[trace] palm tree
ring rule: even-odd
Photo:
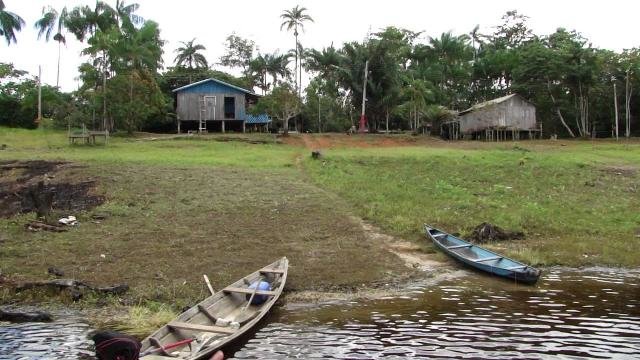
[[[283,20],[280,28],[281,30],[286,27],[287,31],[294,30],[295,44],[295,71],[296,77],[295,84],[298,91],[298,95],[300,95],[300,91],[297,76],[298,70],[299,48],[298,36],[299,34],[298,29],[304,31],[304,22],[309,21],[313,22],[314,20],[308,15],[304,13],[307,9],[298,5],[290,10],[286,10],[280,15]]]
[[[65,6],[59,14],[52,6],[47,8],[43,8],[42,13],[42,17],[35,24],[35,28],[38,29],[38,39],[40,39],[44,33],[47,43],[50,39],[55,30],[55,34],[53,36],[53,40],[58,42],[58,51],[57,72],[56,87],[60,86],[59,85],[60,62],[61,54],[61,45],[66,43],[66,39],[63,33],[68,15],[67,9]]]
[[[139,25],[145,22],[141,16],[134,14],[139,8],[141,6],[137,3],[133,3],[125,6],[125,0],[116,0],[116,7],[113,9],[115,18],[121,27],[124,26]]]
[[[105,32],[117,25],[113,9],[105,2],[98,0],[94,8],[87,6],[78,6],[69,11],[67,17],[65,24],[68,31],[75,35],[78,40],[82,42],[88,37],[93,37],[98,30]]]
[[[206,47],[201,44],[194,44],[195,38],[190,41],[186,42],[181,42],[182,46],[174,51],[178,54],[174,60],[174,61],[178,67],[182,66],[186,63],[189,69],[194,69],[194,64],[196,68],[207,68],[208,66],[207,60],[203,54],[198,52],[202,50],[206,50]]]
[[[261,54],[259,54],[249,62],[249,73],[251,74],[252,82],[253,84],[261,89],[264,96],[269,87],[267,83],[267,75],[268,71],[267,66],[267,62],[266,58]]]
[[[14,13],[5,10],[5,5],[3,1],[4,0],[0,0],[0,36],[4,36],[6,40],[8,45],[10,45],[12,40],[15,43],[17,43],[15,33],[21,30],[23,25],[25,25],[25,21],[21,17]]]
[[[279,76],[283,78],[288,78],[291,74],[288,68],[289,60],[290,56],[287,54],[281,54],[277,53],[271,54],[266,54],[265,57],[267,73],[271,75],[273,79],[273,87],[277,86],[278,78]]]

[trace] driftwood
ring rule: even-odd
[[[470,239],[477,243],[485,243],[491,241],[513,240],[518,239],[524,239],[524,233],[522,232],[507,231],[499,227],[489,223],[484,222],[475,227],[470,237]]]
[[[0,321],[17,322],[51,322],[53,319],[51,314],[45,312],[39,311],[26,312],[18,311],[7,311],[0,309]]]
[[[56,225],[52,225],[42,221],[34,220],[24,225],[25,229],[29,230],[27,231],[37,232],[42,230],[46,231],[57,232],[63,232],[68,231],[68,228]]]
[[[59,291],[66,290],[70,292],[71,296],[74,301],[81,299],[85,291],[91,291],[105,295],[121,295],[129,290],[129,286],[126,284],[122,284],[104,287],[95,287],[83,282],[72,279],[54,279],[56,280],[27,282],[20,284],[15,287],[16,292],[37,288],[45,288]]]

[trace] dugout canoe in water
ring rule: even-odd
[[[288,266],[288,259],[284,257],[239,280],[227,287],[217,292],[183,313],[142,341],[141,359],[151,360],[158,359],[187,359],[192,360],[209,359],[213,353],[240,336],[254,326],[271,308],[283,291],[287,276]],[[256,288],[261,282],[263,286]],[[268,288],[264,282],[269,284]]]
[[[479,246],[473,244],[440,230],[436,229],[425,224],[425,228],[426,236],[432,240],[434,244],[444,252],[464,264],[479,270],[498,276],[514,280],[518,282],[529,284],[534,284],[539,278],[541,271],[522,263],[503,256]]]

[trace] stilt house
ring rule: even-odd
[[[196,131],[200,132],[219,131],[223,132],[230,131],[240,131],[245,132],[249,123],[252,129],[266,129],[271,121],[266,115],[254,117],[246,113],[248,106],[257,102],[259,96],[251,91],[213,78],[209,78],[172,90],[176,94],[177,106],[178,134],[182,131]]]
[[[513,94],[477,104],[459,113],[456,121],[447,123],[450,128],[448,132],[457,138],[462,137],[466,139],[479,139],[492,141],[509,140],[516,140],[527,137],[531,139],[541,135],[541,130],[536,121],[536,107],[518,94]]]

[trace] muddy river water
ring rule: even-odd
[[[414,284],[404,296],[376,300],[323,305],[318,307],[290,306],[276,309],[250,339],[240,344],[231,356],[240,359],[290,359],[461,358],[521,359],[558,358],[570,359],[597,358],[640,359],[640,271],[626,271],[610,269],[592,269],[583,271],[548,269],[536,286],[524,286],[470,272],[466,276],[434,285]],[[89,327],[73,317],[64,317],[53,324],[0,325],[0,359],[35,359],[90,358],[91,344],[85,340]]]

